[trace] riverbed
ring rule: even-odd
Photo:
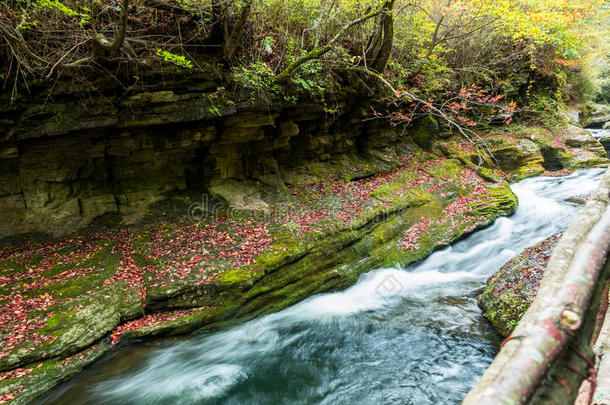
[[[603,168],[576,172],[568,176],[531,178],[512,185],[519,198],[519,206],[514,216],[503,218],[451,246],[436,252],[420,263],[404,268],[377,269],[362,276],[354,286],[342,292],[317,295],[287,309],[220,332],[195,334],[185,338],[150,341],[122,348],[52,391],[35,403],[56,404],[340,404],[458,404],[496,355],[500,341],[476,304],[476,298],[487,278],[504,263],[524,249],[565,228],[581,206],[566,200],[573,196],[592,193],[603,173]]]

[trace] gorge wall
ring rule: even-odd
[[[326,114],[321,104],[228,104],[217,111],[205,88],[194,92],[178,86],[172,89],[137,93],[128,96],[111,98],[102,94],[92,94],[85,101],[69,93],[57,96],[54,102],[42,104],[43,97],[30,99],[1,111],[3,118],[0,139],[0,238],[25,232],[45,232],[56,236],[85,227],[101,216],[114,215],[127,224],[141,219],[151,205],[175,194],[189,190],[211,190],[213,195],[230,200],[235,208],[264,210],[266,205],[260,198],[260,192],[286,191],[286,185],[308,182],[316,172],[315,163],[332,161],[337,170],[357,165],[364,158],[377,160],[382,166],[364,167],[352,176],[365,177],[385,168],[395,167],[399,162],[394,147],[399,141],[400,131],[382,122],[363,120],[371,115],[367,109],[370,101],[353,98],[340,104],[338,114]],[[206,82],[209,90],[217,88],[215,82]],[[235,188],[236,183],[240,184],[244,197]]]
[[[264,201],[287,191],[286,186],[307,184],[317,178],[340,172],[347,180],[363,178],[400,166],[399,150],[431,149],[434,139],[440,139],[441,131],[434,120],[421,120],[412,128],[392,127],[384,120],[374,120],[370,110],[371,100],[359,98],[355,91],[334,101],[332,114],[323,104],[312,102],[294,104],[276,101],[269,103],[236,102],[217,98],[215,91],[220,84],[211,77],[191,77],[170,85],[119,93],[116,88],[95,93],[73,88],[46,89],[13,103],[1,99],[0,159],[0,238],[30,232],[40,232],[58,236],[86,227],[101,216],[126,225],[141,220],[155,205],[172,196],[208,192],[239,212],[266,212],[268,204]],[[525,161],[554,171],[574,165],[574,158],[565,147],[583,147],[596,154],[601,146],[587,136],[573,131],[567,146],[535,131],[516,145],[504,144],[494,148],[494,161],[487,160],[488,168],[497,164],[507,172],[523,167]]]

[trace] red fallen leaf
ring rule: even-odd
[[[10,380],[23,376],[30,374],[32,371],[32,369],[28,369],[18,368],[13,370],[3,373],[0,374],[0,381],[6,380]]]
[[[9,401],[14,399],[16,394],[22,391],[24,387],[23,386],[19,386],[16,390],[11,391],[11,392],[0,395],[0,404],[5,403]]]
[[[411,226],[405,234],[401,242],[401,246],[406,250],[413,251],[419,249],[421,246],[419,242],[419,239],[422,233],[426,233],[430,227],[433,223],[432,219],[426,218],[421,218],[418,222]]]

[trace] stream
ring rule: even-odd
[[[341,292],[317,295],[284,310],[220,332],[195,334],[188,337],[145,342],[120,349],[49,393],[36,403],[55,404],[416,404],[458,404],[480,377],[497,352],[500,340],[477,307],[476,298],[487,278],[504,263],[524,249],[565,228],[581,206],[565,200],[573,196],[593,192],[605,169],[589,169],[558,178],[548,177],[529,178],[513,185],[520,202],[516,213],[450,246],[436,252],[420,263],[404,268],[377,269],[361,276],[357,284]]]

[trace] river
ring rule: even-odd
[[[458,404],[482,374],[498,351],[499,339],[476,305],[476,298],[487,278],[509,259],[527,247],[565,228],[581,206],[567,201],[568,197],[593,192],[604,169],[590,169],[559,178],[543,177],[527,179],[512,185],[521,203],[513,216],[498,219],[493,225],[433,254],[418,264],[404,268],[378,269],[363,275],[355,285],[342,292],[317,295],[284,310],[220,332],[195,334],[185,338],[145,342],[119,350],[55,389],[41,400],[46,404],[393,404]]]

